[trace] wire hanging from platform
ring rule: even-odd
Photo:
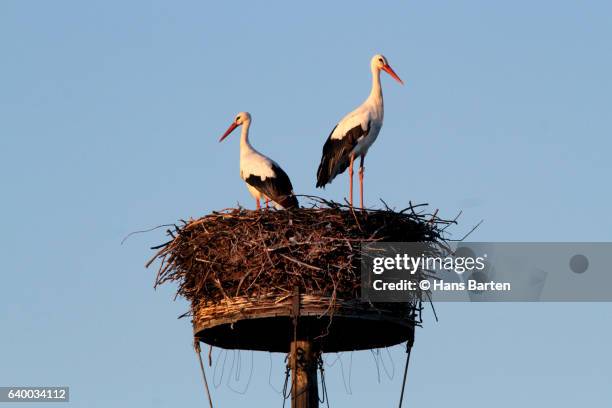
[[[196,337],[194,337],[194,349],[197,355],[203,379],[205,389],[209,403],[210,408],[213,408],[213,404],[208,384],[207,378],[205,372],[203,361],[201,355],[201,351],[199,339]]]

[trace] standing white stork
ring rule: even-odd
[[[363,189],[364,159],[368,150],[377,137],[383,124],[384,110],[383,96],[380,79],[380,73],[382,69],[403,85],[402,81],[389,65],[387,60],[382,54],[377,54],[371,60],[372,86],[370,94],[363,104],[343,118],[334,128],[328,138],[323,148],[322,157],[317,173],[317,182],[316,187],[323,187],[334,179],[337,175],[342,173],[349,167],[350,191],[350,205],[353,206],[353,165],[355,158],[360,157],[359,179],[360,183],[360,204],[363,209]]]
[[[267,207],[269,200],[273,201],[279,209],[298,208],[298,201],[294,194],[292,185],[288,176],[277,163],[259,152],[252,147],[249,141],[249,130],[251,122],[251,115],[247,112],[240,112],[218,142],[223,141],[233,130],[242,125],[240,145],[240,176],[246,183],[249,191],[256,201],[257,210],[261,209],[260,200],[264,198]]]

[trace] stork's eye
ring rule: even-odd
[[[379,58],[379,62],[381,63],[385,63],[384,62],[382,58]]]
[[[239,121],[240,120],[240,116],[238,116],[237,118],[236,116],[236,121]]]

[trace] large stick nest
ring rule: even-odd
[[[212,213],[196,220],[184,221],[167,232],[173,239],[164,244],[148,265],[157,259],[161,260],[155,284],[159,285],[171,281],[178,282],[178,294],[192,303],[192,310],[203,304],[213,304],[225,299],[240,296],[254,298],[273,295],[284,296],[298,287],[301,293],[344,299],[356,299],[360,294],[360,244],[375,242],[440,242],[443,229],[452,222],[439,219],[436,215],[417,211],[423,205],[411,206],[401,211],[394,211],[389,208],[360,210],[336,203],[318,199],[313,208],[303,208],[289,211],[230,209]]]

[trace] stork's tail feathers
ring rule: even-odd
[[[276,202],[285,209],[290,209],[299,208],[299,204],[297,199],[295,195],[293,194],[289,194],[291,195],[284,196],[280,198]]]
[[[326,184],[330,183],[333,178],[331,175],[331,167],[328,162],[329,160],[324,156],[322,159],[317,172],[317,179],[316,188],[323,188]]]
[[[332,182],[335,177],[339,174],[341,174],[349,167],[350,161],[347,154],[336,158],[332,157],[331,158],[327,155],[324,155],[319,166],[317,173],[317,180],[316,187],[321,188],[328,184]]]

